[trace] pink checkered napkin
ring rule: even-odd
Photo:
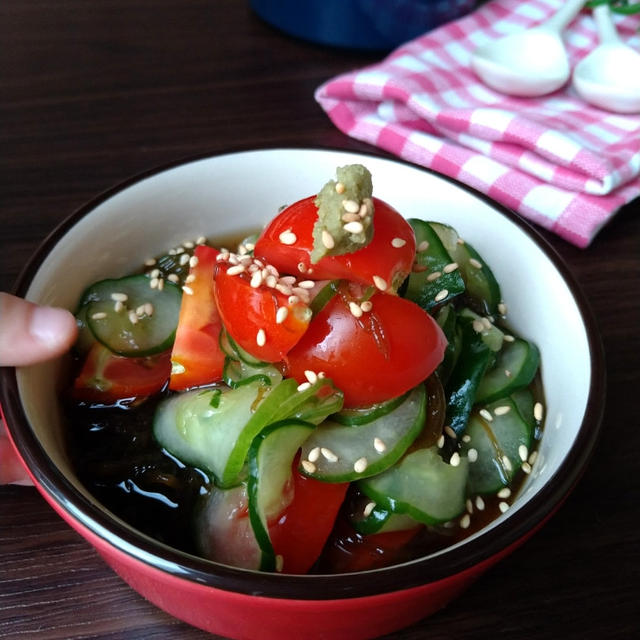
[[[467,17],[445,25],[398,48],[380,63],[334,78],[316,90],[316,99],[337,127],[350,136],[374,144],[405,159],[462,181],[578,246],[585,247],[622,205],[640,195],[640,115],[615,115],[590,106],[579,99],[570,85],[546,97],[529,99],[505,96],[483,85],[469,66],[470,56],[477,46],[495,38],[538,24],[557,11],[562,0],[493,0]],[[596,46],[598,40],[591,12],[584,10],[563,33],[572,66]],[[640,49],[639,16],[615,17],[622,40]]]

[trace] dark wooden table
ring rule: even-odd
[[[335,130],[313,99],[314,88],[334,74],[378,60],[379,55],[332,50],[288,38],[258,20],[243,0],[56,0],[4,0],[0,5],[0,216],[1,222],[0,289],[9,290],[30,253],[59,222],[90,198],[131,175],[184,157],[266,145],[327,146],[362,151],[370,150]],[[640,204],[621,213],[598,237],[589,250],[579,250],[548,233],[547,238],[571,266],[598,315],[607,356],[608,391],[602,440],[582,481],[556,516],[524,547],[492,570],[462,597],[437,615],[397,634],[394,638],[541,639],[638,637],[640,588],[639,463],[640,307]],[[25,639],[118,638],[193,639],[209,636],[169,617],[133,592],[105,566],[89,546],[62,522],[31,487],[0,487],[0,638]]]

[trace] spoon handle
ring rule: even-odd
[[[608,4],[595,6],[593,13],[600,41],[603,44],[617,44],[621,42],[621,39],[616,29],[610,9]]]
[[[545,29],[559,33],[572,21],[581,9],[585,2],[585,0],[567,0],[555,14],[542,25]]]

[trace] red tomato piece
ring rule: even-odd
[[[253,357],[266,362],[279,362],[304,334],[310,321],[311,311],[306,303],[299,300],[290,302],[289,295],[275,288],[262,284],[252,287],[251,274],[247,271],[233,275],[228,274],[233,265],[220,260],[217,266],[215,281],[215,297],[223,325],[233,340]],[[278,312],[284,308],[286,312]]]
[[[289,353],[286,360],[287,375],[303,383],[305,369],[325,373],[344,394],[344,407],[360,407],[387,400],[401,395],[427,378],[436,368],[442,360],[447,341],[441,329],[432,317],[413,302],[394,295],[379,292],[370,297],[371,309],[355,317],[349,305],[355,305],[360,309],[357,297],[353,297],[354,287],[340,290],[312,320],[304,336]]]
[[[222,324],[214,296],[214,277],[216,265],[216,258],[220,252],[208,246],[200,245],[193,251],[198,263],[190,268],[188,287],[182,297],[179,319],[171,355],[172,367],[169,387],[173,390],[183,390],[221,380],[225,356],[220,347],[219,341]]]
[[[278,518],[268,526],[269,534],[275,553],[283,557],[283,573],[303,574],[308,572],[318,558],[333,528],[339,510],[342,505],[349,483],[325,483],[303,475],[297,470],[298,460],[296,456],[293,466],[293,499]]]
[[[72,392],[73,397],[81,401],[105,403],[111,403],[124,399],[149,396],[160,391],[169,379],[171,368],[170,351],[143,358],[134,358],[118,356],[99,343],[95,343],[88,353],[81,370],[74,382]]]
[[[325,256],[315,264],[311,264],[310,256],[313,245],[313,228],[317,218],[317,209],[314,195],[289,206],[271,221],[262,233],[255,246],[255,256],[274,265],[280,272],[295,274],[302,272],[315,280],[340,278],[373,285],[380,278],[389,286],[398,286],[411,271],[415,256],[415,236],[410,225],[395,209],[380,199],[373,198],[375,208],[374,219],[374,236],[369,244],[355,252],[336,256]],[[292,232],[295,237],[293,244],[283,244],[279,236],[286,231]]]

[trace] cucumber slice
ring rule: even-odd
[[[528,388],[523,388],[512,393],[510,397],[516,406],[523,420],[533,429],[536,427],[536,422],[534,414],[534,408],[535,400],[532,391]]]
[[[299,448],[315,428],[314,424],[295,419],[273,423],[255,438],[249,451],[249,476],[248,480],[249,514],[254,533],[262,552],[260,570],[273,572],[276,568],[276,559],[268,531],[268,522],[282,513],[293,497],[287,491],[292,474],[292,462]]]
[[[494,352],[500,351],[503,345],[504,337],[504,332],[486,318],[477,314],[469,308],[462,308],[459,313],[460,318],[472,323],[472,327],[481,337],[487,346]]]
[[[357,486],[381,507],[395,513],[406,514],[421,523],[432,525],[450,521],[464,511],[469,466],[466,458],[461,458],[459,466],[453,466],[445,462],[441,457],[436,446],[412,452],[384,473],[359,481]]]
[[[524,446],[529,452],[533,438],[533,427],[522,418],[514,401],[509,398],[503,398],[484,407],[493,416],[491,421],[474,412],[470,418],[467,430],[469,441],[464,443],[462,450],[468,456],[471,449],[477,451],[477,458],[469,467],[469,491],[473,493],[490,494],[495,493],[504,486],[508,486],[523,462],[520,456],[520,447]]]
[[[340,286],[341,280],[337,279],[329,282],[318,292],[309,305],[313,315],[317,315],[333,297],[338,291]]]
[[[480,312],[493,315],[497,314],[498,305],[501,301],[501,295],[498,283],[490,268],[486,265],[481,257],[470,244],[461,240],[455,229],[448,225],[437,222],[428,222],[438,236],[450,256],[459,266],[460,273],[464,281],[467,295],[475,302]]]
[[[222,350],[226,355],[242,362],[252,367],[257,367],[255,368],[271,366],[268,363],[256,358],[247,352],[234,341],[227,331],[223,330],[220,336],[220,345]]]
[[[74,349],[76,353],[82,356],[87,354],[95,343],[96,339],[92,332],[89,328],[87,322],[87,311],[88,305],[85,304],[79,308],[75,315],[78,329],[78,334],[74,345]]]
[[[236,388],[255,381],[259,381],[267,385],[272,385],[276,384],[282,380],[282,374],[274,367],[270,365],[256,367],[249,365],[242,361],[226,356],[223,368],[222,379],[230,388]]]
[[[143,357],[164,351],[170,348],[173,343],[178,322],[182,294],[180,288],[170,282],[165,282],[163,289],[150,288],[150,279],[144,275],[136,275],[114,280],[103,280],[92,285],[83,296],[87,308],[84,316],[88,327],[97,340],[113,352],[119,355],[131,357]]]
[[[443,384],[446,384],[456,364],[461,351],[462,341],[462,334],[457,322],[457,316],[455,308],[451,303],[440,308],[435,317],[437,322],[443,331],[448,342],[443,359],[438,368],[438,374]]]
[[[498,398],[507,396],[518,389],[526,387],[531,383],[538,369],[540,361],[539,351],[535,344],[517,337],[513,342],[506,342],[498,354],[494,365],[486,373],[478,386],[476,397],[476,402],[491,402]]]
[[[380,473],[395,463],[403,454],[420,432],[424,425],[426,416],[426,393],[424,385],[420,385],[411,391],[404,401],[399,406],[389,413],[360,426],[347,426],[328,420],[321,424],[303,445],[302,449],[300,470],[307,475],[328,482],[346,482]]]
[[[388,414],[404,402],[407,397],[409,392],[387,401],[360,408],[356,408],[344,409],[330,417],[333,421],[343,425],[352,426],[362,425]]]
[[[418,248],[423,242],[427,243],[427,248],[416,253],[415,263],[420,270],[414,270],[408,277],[404,296],[416,303],[428,312],[435,307],[445,304],[465,291],[465,284],[459,270],[454,266],[454,261],[435,231],[427,222],[417,219],[407,219],[414,231]],[[441,274],[434,280],[435,274]]]
[[[368,535],[376,533],[383,533],[402,530],[413,529],[421,524],[406,514],[396,514],[387,509],[384,509],[376,505],[372,508],[368,506],[372,503],[371,499],[363,494],[356,503],[355,508],[349,516],[349,520],[354,529],[362,535]],[[365,516],[365,508],[369,512]]]

